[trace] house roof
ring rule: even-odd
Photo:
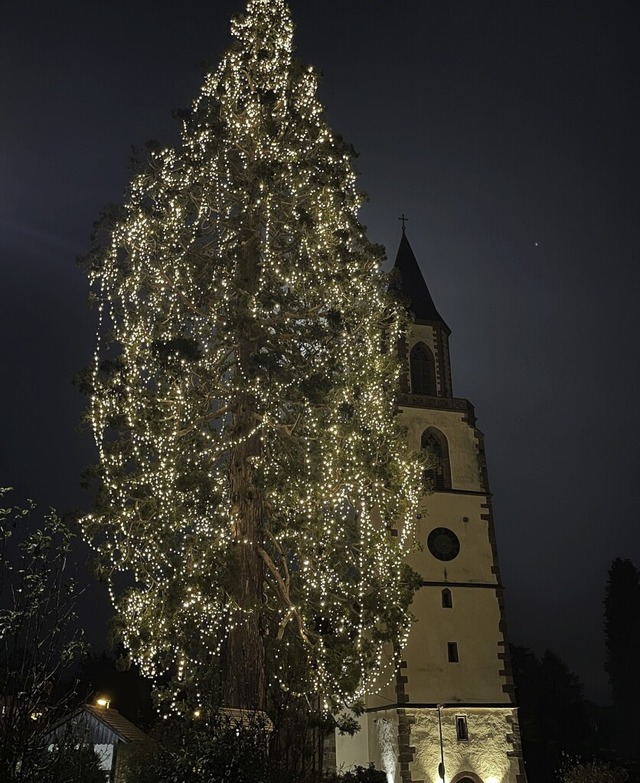
[[[90,732],[94,742],[113,744],[117,742],[130,743],[146,742],[150,739],[143,731],[130,721],[120,714],[117,710],[90,705],[83,705],[73,712],[57,721],[45,734],[46,738],[58,737],[69,727],[83,727]]]
[[[83,709],[114,732],[124,743],[135,742],[143,742],[148,741],[149,737],[138,727],[119,713],[116,709],[99,707],[91,705],[84,705]]]

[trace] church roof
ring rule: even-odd
[[[447,326],[444,320],[437,311],[427,285],[406,235],[404,229],[394,266],[399,276],[398,290],[405,298],[409,308],[417,321],[424,321],[439,322]]]

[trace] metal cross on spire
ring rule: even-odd
[[[406,229],[406,224],[409,220],[410,219],[406,217],[404,213],[402,213],[402,217],[398,218],[402,223],[402,228],[403,234],[405,233]]]

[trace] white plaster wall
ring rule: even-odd
[[[356,765],[366,766],[370,763],[387,774],[389,783],[394,783],[399,780],[398,735],[398,716],[395,708],[391,710],[365,714],[357,719],[361,727],[360,731],[353,736],[344,736],[336,735],[336,747],[338,763],[338,770],[345,771]]]
[[[379,713],[369,716],[370,722],[370,738],[375,739],[375,748],[373,748],[372,759],[377,769],[383,771],[387,776],[388,783],[394,783],[399,780],[400,768],[398,733],[398,717],[396,712],[388,713]]]
[[[452,488],[469,491],[482,491],[481,478],[478,462],[477,441],[474,428],[465,421],[463,413],[449,410],[401,407],[399,422],[407,429],[407,439],[411,450],[419,450],[421,446],[421,436],[425,429],[432,426],[438,429],[447,437],[451,468]]]
[[[492,570],[494,564],[488,524],[482,517],[488,510],[482,505],[486,500],[485,496],[459,495],[443,492],[430,494],[424,500],[420,509],[420,516],[416,525],[416,549],[409,557],[408,563],[427,581],[477,582],[494,584],[497,580]],[[430,532],[437,527],[447,527],[455,533],[460,542],[460,552],[453,561],[441,561],[434,557],[427,548],[427,539]]]
[[[375,744],[370,742],[369,736],[370,724],[367,714],[356,717],[354,714],[353,716],[358,723],[360,728],[353,736],[347,734],[343,735],[336,731],[336,764],[338,771],[346,771],[350,768],[356,765],[365,765],[369,762],[370,756],[370,744]]]
[[[507,755],[514,749],[510,741],[511,729],[509,718],[515,716],[514,709],[467,709],[443,708],[442,713],[442,725],[445,772],[445,783],[449,783],[456,776],[465,772],[472,772],[479,776],[484,783],[515,783],[518,772],[517,761]],[[438,773],[441,755],[437,709],[410,711],[416,721],[411,730],[411,745],[416,749],[411,771],[413,780],[423,780],[427,783],[441,783]],[[466,716],[469,736],[468,741],[457,741],[455,721],[457,716]]]
[[[501,614],[494,590],[462,587],[452,587],[453,609],[442,608],[441,587],[423,587],[417,593],[412,608],[416,621],[412,626],[403,657],[407,664],[403,673],[407,678],[405,690],[411,704],[440,703],[492,703],[509,702],[503,688],[507,679],[500,673],[505,663],[497,656],[502,649],[503,636],[499,626]],[[448,660],[448,642],[457,642],[460,661],[455,663]]]
[[[393,754],[398,752],[398,713],[394,710],[380,710],[379,712],[369,713],[367,717],[367,730],[369,738],[369,754],[366,763],[358,762],[364,766],[370,762],[375,764],[376,769],[382,770],[387,776],[388,783],[395,783],[400,780],[400,761],[398,757],[393,758]],[[394,748],[386,747],[382,749],[380,741],[381,736],[380,725],[381,720],[386,724],[385,729],[382,733],[383,737],[392,732],[395,736]]]

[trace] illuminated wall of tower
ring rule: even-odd
[[[353,738],[337,737],[337,764],[346,767],[371,761],[386,772],[390,783],[524,783],[525,778],[505,627],[504,607],[482,433],[477,429],[473,405],[453,396],[449,347],[450,330],[438,312],[404,232],[395,264],[404,296],[408,299],[415,319],[406,349],[407,369],[398,402],[412,449],[427,448],[435,458],[425,477],[433,491],[424,498],[417,524],[421,548],[412,555],[410,563],[423,580],[411,607],[415,620],[396,680],[368,700],[366,713],[360,719],[362,730]]]

